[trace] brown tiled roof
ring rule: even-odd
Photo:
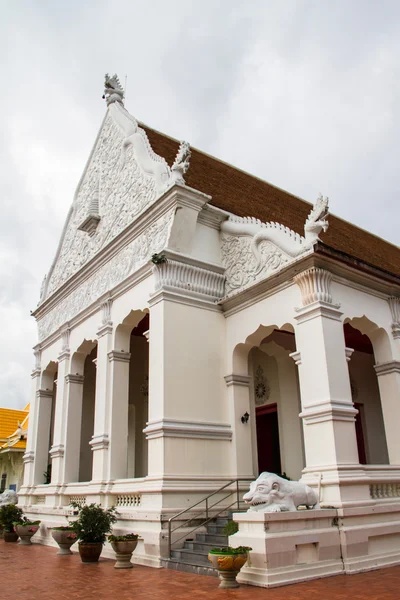
[[[187,185],[211,196],[212,205],[240,216],[250,216],[258,218],[265,222],[276,221],[294,230],[300,234],[304,234],[304,224],[312,205],[291,194],[200,151],[192,148],[190,167],[185,176]],[[329,216],[329,230],[321,236],[322,241],[336,250],[343,252],[400,277],[400,252],[399,248],[348,222],[334,216]],[[172,166],[179,146],[179,142],[142,124],[148,136],[153,150]]]

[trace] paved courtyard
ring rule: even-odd
[[[56,549],[37,545],[29,547],[6,543],[0,539],[0,563],[1,597],[5,600],[160,600],[168,599],[175,600],[201,599],[218,600],[235,599],[264,600],[400,600],[400,566],[353,576],[339,576],[273,589],[267,589],[244,586],[236,590],[228,591],[218,590],[218,579],[159,569],[136,567],[130,570],[114,570],[114,561],[103,559],[96,565],[83,565],[77,555],[62,557],[56,555]]]

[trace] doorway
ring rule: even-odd
[[[269,472],[281,475],[281,466],[280,449],[277,404],[270,404],[259,407],[256,407],[256,423],[257,441],[258,463],[258,472]]]

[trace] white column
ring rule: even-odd
[[[58,484],[62,482],[65,442],[66,397],[66,376],[69,371],[70,360],[69,341],[70,330],[67,327],[62,333],[62,348],[58,360],[57,389],[56,393],[53,444],[50,450],[50,455],[52,463],[51,476],[51,484]]]
[[[363,500],[359,496],[367,493],[367,488],[353,491],[347,496],[346,486],[340,487],[341,471],[358,465],[358,454],[355,427],[355,416],[357,412],[353,405],[346,357],[345,342],[342,319],[342,314],[332,302],[330,291],[331,274],[321,269],[313,268],[298,275],[295,279],[302,291],[303,307],[297,311],[296,344],[298,352],[291,354],[299,368],[302,411],[300,415],[303,420],[306,466],[304,474],[310,474],[312,479],[321,474],[324,481],[328,486],[323,501],[340,503],[349,496],[356,500]]]
[[[80,458],[79,454],[81,434],[82,406],[84,375],[67,374],[65,378],[66,390],[66,407],[65,430],[65,448],[63,470],[62,483],[69,483],[79,481],[79,466]]]
[[[105,322],[103,317],[103,323],[98,332],[98,341],[96,367],[96,387],[95,406],[94,433],[91,441],[89,442],[93,452],[93,457],[92,480],[98,482],[105,481],[107,477],[108,463],[109,436],[108,432],[109,428],[109,401],[110,397],[109,388],[109,367],[110,363],[108,354],[111,350],[113,326],[110,320]]]
[[[45,389],[38,389],[36,393],[37,410],[36,415],[36,435],[34,451],[34,468],[33,485],[44,484],[44,474],[48,468],[49,450],[49,442],[51,422],[51,418],[53,395],[53,391]]]
[[[248,376],[235,374],[231,374],[225,377],[225,381],[228,388],[228,399],[230,415],[230,421],[232,429],[232,459],[233,463],[231,469],[233,476],[237,478],[250,478],[258,475],[257,469],[257,465],[254,465],[254,456],[252,440],[255,439],[255,410],[251,408],[250,397],[250,384],[251,378]],[[247,423],[244,414],[248,418]],[[241,421],[244,416],[244,422]]]
[[[109,412],[110,410],[109,422],[109,467],[107,477],[108,480],[127,478],[128,444],[129,393],[129,375],[130,353],[113,350],[108,353],[109,364],[110,393]]]
[[[376,365],[375,368],[378,378],[381,402],[390,464],[393,465],[400,465],[400,447],[399,434],[400,412],[400,361],[392,361]]]
[[[24,474],[23,489],[28,488],[27,492],[31,486],[34,485],[34,471],[35,449],[37,441],[37,431],[36,426],[37,422],[38,402],[37,391],[39,390],[41,373],[40,362],[40,347],[39,345],[34,348],[35,366],[31,374],[32,381],[28,431],[27,440],[27,447],[23,458],[24,462]],[[21,487],[20,494],[24,491]]]

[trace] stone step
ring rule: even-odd
[[[214,534],[208,533],[206,534],[196,534],[196,542],[210,543],[216,546],[224,546],[228,545],[228,539],[225,535],[219,534]]]
[[[211,534],[218,534],[223,535],[223,533],[222,533],[225,526],[226,525],[220,525],[222,526],[215,524],[208,524],[207,527],[207,532]]]
[[[218,577],[218,573],[209,562],[209,567],[192,563],[187,562],[177,561],[174,559],[162,559],[162,566],[165,568],[172,569],[178,571],[208,576]]]
[[[224,517],[219,517],[215,520],[215,525],[223,527],[225,527],[231,519]],[[214,523],[211,523],[212,526]]]
[[[206,566],[210,565],[208,558],[208,552],[195,552],[188,549],[181,549],[179,550],[173,550],[171,558],[179,562],[183,562],[193,564],[200,566]]]
[[[184,545],[184,549],[186,549],[190,550],[194,552],[207,552],[218,545],[214,543],[201,542],[193,541],[187,541]],[[223,544],[222,545],[227,546],[229,542],[225,541],[227,542]],[[217,546],[220,547],[221,543]]]

